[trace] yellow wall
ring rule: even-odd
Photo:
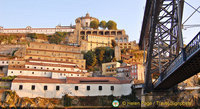
[[[114,40],[114,36],[108,36],[94,35],[88,35],[85,42],[88,42],[86,44],[88,45],[85,47],[85,51],[92,50],[93,50],[97,47],[111,47],[111,40]],[[83,42],[82,45],[84,45]]]
[[[102,75],[114,75],[116,73],[116,69],[117,67],[120,67],[120,63],[119,62],[109,62],[109,63],[104,63],[102,64]],[[109,66],[110,66],[110,67]],[[109,67],[109,68],[108,68]]]

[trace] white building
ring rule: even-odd
[[[119,78],[111,77],[68,77],[65,79],[53,79],[45,77],[41,77],[23,76],[18,76],[18,77],[14,79],[12,83],[11,90],[15,90],[19,97],[26,97],[33,98],[37,97],[52,98],[62,98],[66,93],[70,96],[107,96],[111,95],[116,96],[129,95],[131,92],[131,85],[130,80],[120,80]]]
[[[7,76],[19,76],[17,75],[26,76],[32,76],[45,77],[49,77],[59,79],[65,79],[67,77],[85,77],[85,70],[83,70],[76,65],[77,64],[70,63],[64,62],[66,63],[51,62],[47,61],[33,60],[29,60],[28,62],[24,63],[26,65],[20,66],[9,66]]]
[[[28,26],[25,28],[6,28],[0,27],[0,33],[30,33],[45,34],[54,34],[56,32],[73,32],[74,30],[74,28],[72,28],[69,26],[61,26],[59,25],[54,28],[33,28],[29,26]]]
[[[0,66],[8,66],[9,62],[10,61],[6,59],[4,60],[5,59],[0,59]]]

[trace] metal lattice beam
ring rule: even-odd
[[[145,89],[147,92],[152,89],[152,74],[155,73],[159,74],[165,70],[170,64],[170,63],[178,54],[183,45],[181,28],[182,14],[183,5],[181,5],[183,1],[184,0],[152,0],[150,4],[150,13],[149,22],[150,24],[148,38],[149,38],[148,42],[147,55],[146,65],[145,76]]]

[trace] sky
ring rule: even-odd
[[[146,0],[0,0],[0,26],[3,26],[5,28],[25,28],[26,26],[30,26],[34,28],[41,27],[54,27],[59,24],[68,26],[71,24],[75,25],[75,19],[79,17],[84,16],[88,12],[90,16],[98,18],[100,20],[114,20],[117,24],[118,29],[124,29],[129,36],[129,41],[137,40],[135,42],[139,42],[141,28],[145,6]],[[184,43],[188,43],[199,31],[200,27],[184,29],[183,30]],[[187,25],[196,24],[200,24],[200,13],[196,12],[185,24]],[[191,14],[194,10],[185,3],[183,21]],[[196,8],[200,5],[200,0],[185,0],[189,3]]]

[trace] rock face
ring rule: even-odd
[[[26,45],[0,45],[0,55],[6,56],[10,56],[14,55],[16,51],[20,50],[19,49],[21,50],[18,52],[21,52],[16,54],[17,56],[20,55],[20,56],[24,54],[21,54],[22,51],[23,53],[25,46]]]
[[[50,108],[63,107],[61,101],[61,99],[56,99],[40,98],[41,97],[33,98],[27,98],[29,97],[19,98],[19,96],[14,92],[10,91],[6,91],[5,94],[6,95],[4,101],[2,103],[0,102],[1,103],[0,107],[6,108],[7,107],[17,107],[24,108],[22,107],[31,108],[37,107],[46,108]]]

